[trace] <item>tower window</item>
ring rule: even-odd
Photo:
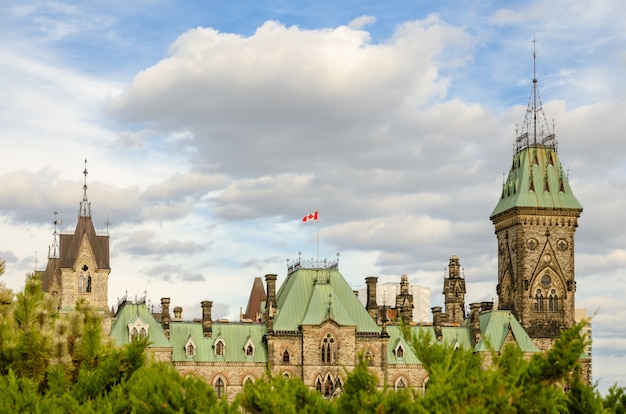
[[[290,356],[288,350],[285,350],[283,354],[283,355],[282,359],[283,363],[289,363],[290,361]]]
[[[535,312],[543,312],[544,310],[544,297],[541,290],[537,288],[536,294],[534,298],[534,308]]]
[[[335,340],[330,334],[326,334],[328,335],[323,339],[321,347],[321,360],[322,364],[326,364],[327,365],[335,363],[336,357],[336,347]]]
[[[558,312],[558,307],[559,309],[558,302],[558,297],[556,293],[555,289],[552,289],[550,295],[548,299],[548,310],[551,312]]]

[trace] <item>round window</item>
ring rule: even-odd
[[[541,284],[546,287],[550,286],[552,281],[550,276],[548,275],[543,275],[541,278]]]

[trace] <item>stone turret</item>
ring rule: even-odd
[[[410,286],[407,275],[402,275],[400,285],[400,293],[396,297],[396,305],[397,315],[398,319],[403,321],[405,324],[409,324],[413,319],[413,296],[410,290]]]
[[[444,279],[444,284],[443,293],[445,297],[445,307],[446,321],[451,324],[456,325],[462,324],[465,317],[465,296],[466,290],[465,281],[462,277],[461,272],[460,260],[456,255],[452,255],[449,260],[448,273],[448,277]]]

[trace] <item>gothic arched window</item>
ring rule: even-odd
[[[558,310],[558,297],[555,289],[552,289],[550,295],[548,299],[548,310],[551,312],[557,312]]]
[[[534,308],[535,312],[543,312],[544,310],[544,297],[542,292],[541,289],[537,289],[536,294],[534,297]]]
[[[91,293],[92,289],[92,279],[90,275],[88,275],[86,279],[86,291],[87,293]]]
[[[215,383],[214,387],[218,398],[220,398],[224,396],[225,394],[225,384],[222,378],[220,376]]]
[[[193,344],[191,343],[189,343],[186,348],[186,356],[193,356],[195,352],[195,349]]]
[[[252,345],[248,345],[246,348],[246,356],[253,356],[254,354],[254,349]]]
[[[369,350],[365,353],[364,357],[367,364],[371,366],[373,363],[373,357],[370,351]]]
[[[78,279],[78,291],[79,293],[83,293],[84,291],[84,282],[85,282],[83,273],[81,272]]]
[[[406,388],[406,383],[404,379],[405,378],[401,378],[397,381],[396,386],[396,390],[401,390]]]
[[[401,345],[397,347],[396,352],[396,358],[401,359],[404,357],[404,350]]]
[[[290,356],[288,350],[285,350],[283,354],[283,355],[282,359],[283,363],[289,363],[290,361]]]
[[[215,355],[218,356],[223,356],[224,354],[224,347],[225,349],[224,343],[222,340],[218,340],[216,344],[215,345]]]
[[[326,364],[327,365],[335,363],[336,357],[336,348],[335,339],[328,333],[323,340],[321,346],[321,360],[322,364]]]

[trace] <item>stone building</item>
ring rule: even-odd
[[[515,145],[511,168],[496,206],[490,216],[495,228],[498,263],[496,275],[498,302],[471,303],[466,313],[466,283],[458,256],[451,255],[443,282],[444,308],[432,307],[432,323],[414,323],[415,301],[407,276],[401,276],[394,300],[379,300],[377,276],[366,277],[366,298],[363,304],[340,273],[338,261],[304,261],[300,259],[288,263],[285,280],[277,287],[278,274],[270,274],[254,279],[248,304],[237,323],[212,318],[212,301],[201,301],[202,319],[185,321],[178,306],[171,310],[171,298],[162,298],[160,312],[152,313],[143,299],[133,301],[123,297],[114,315],[108,311],[109,236],[95,234],[85,187],[74,234],[61,234],[57,251],[56,239],[45,271],[39,272],[46,291],[59,298],[61,312],[71,309],[77,300],[83,299],[104,313],[107,331],[119,346],[145,335],[151,340],[150,350],[157,360],[168,362],[183,374],[196,373],[214,386],[219,395],[232,399],[247,382],[261,378],[268,370],[276,375],[302,379],[306,385],[329,398],[342,391],[345,369],[352,370],[361,354],[379,379],[378,387],[423,389],[428,380],[428,374],[400,331],[399,322],[408,323],[413,334],[429,332],[437,343],[467,348],[479,353],[502,349],[506,344],[515,343],[526,356],[545,351],[562,330],[573,325],[577,316],[575,309],[574,237],[582,207],[573,194],[558,156],[555,136],[549,125],[537,126],[545,118],[537,106],[538,96],[535,78],[526,120]],[[583,356],[585,376],[591,382],[590,356]]]

